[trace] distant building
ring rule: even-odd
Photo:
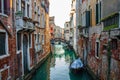
[[[54,16],[49,18],[49,23],[50,31],[51,39],[55,38],[54,37],[54,32],[55,24],[54,19],[55,17]]]
[[[64,39],[64,28],[62,28],[62,39]]]
[[[72,41],[71,45],[72,44],[75,51],[77,54],[77,31],[76,18],[77,18],[76,13],[77,12],[76,7],[76,3],[77,5],[76,0],[72,0],[71,3],[72,1],[71,6],[70,19],[70,25],[71,29],[70,30],[71,34],[72,38],[71,36],[71,43]]]
[[[70,22],[65,22],[64,27],[64,39],[68,41],[70,41]]]
[[[62,28],[59,26],[55,26],[54,31],[54,38],[62,38]]]

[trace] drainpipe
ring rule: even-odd
[[[110,76],[111,66],[111,58],[112,52],[111,54],[111,49],[110,40],[111,42],[110,35],[110,29],[108,33],[109,35],[108,46],[107,50],[109,52],[107,53],[108,65],[107,78],[107,80],[110,80]]]

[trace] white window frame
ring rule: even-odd
[[[96,39],[95,46],[95,56],[98,60],[100,56],[100,40]],[[97,54],[97,43],[99,43],[98,47],[99,45],[98,53],[98,57]]]
[[[10,66],[7,66],[5,64],[3,69],[0,69],[0,80],[3,80],[1,79],[2,77],[1,73],[6,70],[8,69],[8,76],[7,80],[11,79],[10,72]]]
[[[17,49],[15,50],[17,50],[17,54],[18,54],[22,51],[22,34],[20,32],[21,36],[21,49],[19,50],[18,51],[17,42],[17,33],[16,36],[16,45]]]
[[[4,0],[1,0],[1,9],[2,13],[0,13],[0,15],[7,17],[8,17],[4,12]]]
[[[4,32],[6,35],[6,41],[4,42],[6,42],[5,46],[6,50],[6,54],[1,56],[0,55],[0,59],[2,59],[9,56],[8,45],[8,35],[6,31],[5,30],[1,30],[0,28],[0,32]]]

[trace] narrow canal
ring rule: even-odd
[[[78,74],[74,74],[69,71],[69,66],[72,61],[75,60],[76,56],[75,58],[75,54],[74,51],[72,51],[64,49],[62,45],[54,45],[53,50],[53,52],[48,58],[40,67],[35,74],[34,76],[33,74],[32,80],[92,80],[92,79],[89,74],[85,71],[81,72],[83,73]]]

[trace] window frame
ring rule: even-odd
[[[96,40],[96,42],[95,42],[95,56],[96,58],[99,59],[100,56],[100,40]],[[97,47],[97,43],[98,43],[98,47]],[[99,49],[97,50],[97,49]],[[98,51],[98,52],[97,52]]]
[[[6,35],[5,41],[6,43],[5,44],[6,54],[2,55],[0,55],[0,59],[2,59],[9,56],[9,52],[8,45],[9,47],[8,40],[8,35],[6,31],[5,30],[1,30],[0,28],[0,33],[5,33]]]
[[[18,52],[22,50],[22,34],[20,33],[19,32],[21,40],[20,42],[21,42],[20,50],[18,50],[18,32],[17,34],[17,41],[16,39],[17,43],[17,50]]]

